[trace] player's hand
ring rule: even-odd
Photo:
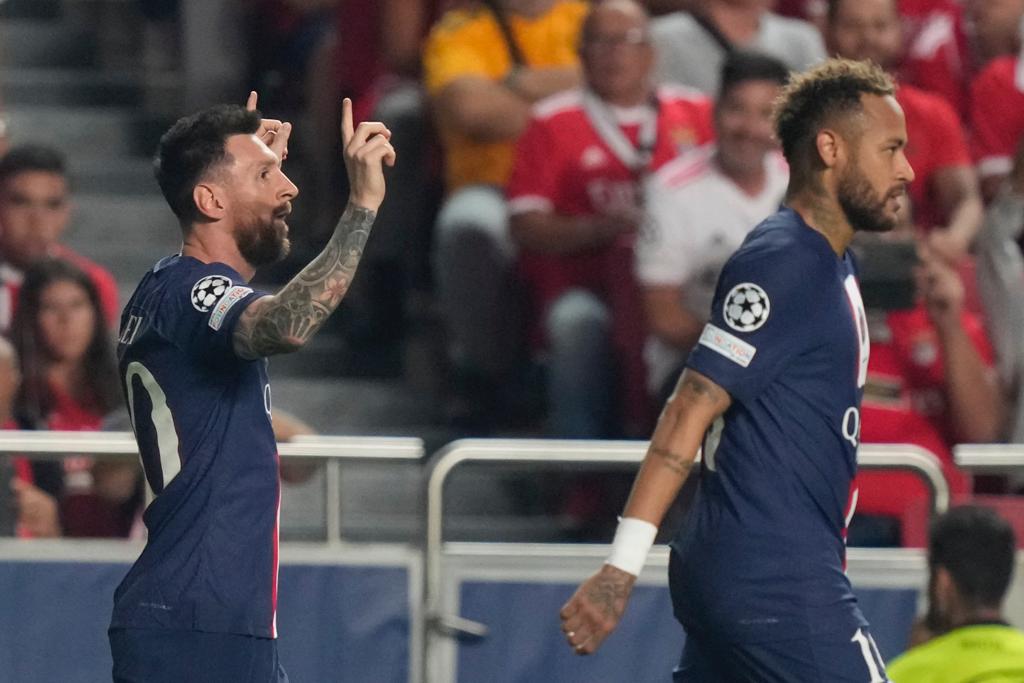
[[[274,119],[261,119],[260,127],[256,133],[257,137],[267,145],[279,158],[282,162],[288,157],[288,142],[293,124]],[[251,91],[246,104],[246,110],[255,112],[257,108],[258,95],[256,91]]]
[[[577,654],[583,655],[595,652],[605,639],[616,627],[626,607],[636,577],[609,564],[604,564],[600,570],[582,584],[560,611],[562,630],[569,644]]]
[[[932,322],[940,331],[949,327],[961,325],[961,319],[965,296],[965,290],[959,274],[939,255],[927,244],[922,244],[919,249],[920,265],[916,267],[914,274],[917,290],[923,301]]]
[[[15,497],[15,504],[17,512],[17,527],[34,538],[57,537],[61,536],[58,505],[56,499],[39,488],[15,477],[10,483],[10,487]]]
[[[390,142],[391,132],[382,122],[361,122],[356,128],[354,125],[351,99],[343,98],[341,132],[344,154],[344,159],[350,185],[350,201],[358,206],[375,212],[383,200],[385,192],[383,165],[394,166],[396,159],[396,153]]]

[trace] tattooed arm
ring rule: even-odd
[[[234,350],[241,357],[251,359],[295,351],[304,345],[338,306],[350,287],[385,192],[383,166],[395,164],[395,151],[390,143],[390,131],[379,122],[365,122],[353,127],[351,102],[347,97],[343,102],[341,131],[344,148],[344,158],[351,189],[348,204],[325,249],[292,279],[277,295],[263,297],[251,304],[240,316],[233,335]],[[255,107],[255,93],[250,97],[249,108]],[[287,143],[287,131],[280,142],[282,146]],[[277,153],[283,156],[283,148]]]
[[[295,351],[303,346],[337,307],[347,292],[360,260],[375,217],[376,213],[349,203],[325,249],[301,271],[276,295],[258,299],[243,312],[234,331],[233,342],[236,353],[241,357],[251,359]]]
[[[715,420],[728,409],[732,399],[724,389],[700,373],[687,369],[682,373],[674,393],[664,407],[622,516],[640,519],[658,526],[688,476],[705,433]],[[561,611],[562,627],[570,643],[580,655],[593,653],[616,626],[622,615],[637,577],[610,564],[604,564],[600,570],[583,583]]]

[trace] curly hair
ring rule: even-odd
[[[793,76],[778,98],[775,108],[775,123],[776,133],[790,167],[792,176],[800,181],[805,181],[811,172],[823,168],[817,152],[816,138],[819,131],[826,126],[842,127],[851,132],[851,118],[864,112],[860,97],[865,94],[880,96],[893,95],[896,89],[892,78],[874,62],[842,59],[831,59],[810,70]]]

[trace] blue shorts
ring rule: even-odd
[[[108,631],[113,659],[113,679],[114,683],[277,683],[288,683],[288,677],[279,664],[276,640],[236,634],[152,629],[117,629]]]
[[[851,633],[826,634],[813,639],[780,641],[763,643],[725,643],[688,634],[680,665],[673,673],[673,681],[688,683],[846,683],[888,683],[884,663],[867,628],[860,628]]]

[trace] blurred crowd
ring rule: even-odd
[[[432,314],[439,322],[441,421],[457,435],[517,434],[565,438],[645,438],[703,328],[719,270],[750,229],[780,205],[789,174],[773,136],[772,105],[790,74],[830,56],[874,60],[895,76],[909,134],[908,157],[916,172],[896,234],[857,241],[872,344],[860,429],[865,443],[914,443],[937,455],[956,500],[981,496],[1013,510],[1020,481],[967,476],[952,461],[955,443],[1024,442],[1024,309],[1021,235],[1024,224],[1024,0],[414,0],[137,0],[145,18],[145,70],[179,69],[187,76],[183,109],[236,100],[256,88],[262,109],[297,123],[288,169],[304,191],[291,224],[297,264],[320,246],[332,227],[345,191],[336,135],[342,94],[354,98],[358,119],[380,119],[389,125],[400,158],[343,318],[347,344],[373,355],[399,360],[414,318]],[[9,342],[0,345],[0,409],[9,428],[91,430],[124,425],[112,348],[118,293],[110,273],[60,244],[72,210],[63,158],[58,150],[14,146],[0,162],[0,326]],[[143,489],[137,469],[72,458],[58,464],[15,460],[11,481],[17,508],[11,525],[20,536],[128,535],[136,522]],[[913,543],[911,518],[924,512],[930,491],[910,473],[863,473],[851,544]],[[559,486],[557,512],[585,518],[605,492],[593,480]]]

